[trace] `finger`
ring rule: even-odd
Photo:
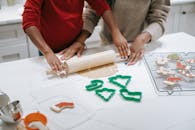
[[[50,66],[52,71],[56,70],[55,69],[55,66],[51,63],[49,63]]]
[[[51,66],[50,65],[51,69],[52,72],[56,72],[56,70],[54,66],[55,65]]]
[[[80,57],[82,54],[84,50],[84,48],[82,48],[77,52],[77,56]]]
[[[56,63],[57,67],[58,67],[58,71],[63,71],[62,64],[60,63]]]
[[[136,55],[134,60],[132,61],[135,63],[139,60],[141,56],[141,52],[138,52]]]
[[[67,60],[67,58],[70,54],[72,50],[71,49],[67,49],[67,51],[65,51],[65,52],[61,58],[61,60]]]
[[[122,57],[122,51],[121,47],[118,47],[118,51],[120,55],[121,59]]]
[[[125,42],[124,46],[126,50],[129,50],[129,47],[127,42]]]
[[[130,54],[130,47],[129,49],[128,44],[125,45],[126,48],[127,58]]]
[[[57,66],[55,65],[57,64],[52,64],[52,67],[51,67],[53,71],[57,72],[58,70]]]
[[[128,65],[131,65],[133,62],[136,56],[136,54],[134,53],[132,53],[129,59]]]
[[[61,65],[63,70],[66,70],[68,68],[66,64],[62,63]]]
[[[127,43],[127,45],[126,49],[127,47],[127,51],[128,57],[130,56],[131,52],[129,45]]]
[[[57,59],[55,62],[56,68],[57,66],[57,71],[62,71],[63,69],[62,68],[62,64],[58,58]]]
[[[65,60],[65,56],[66,56],[69,50],[67,49],[63,50],[65,51],[60,52],[61,54],[59,55],[63,55],[59,58],[62,60]]]
[[[141,59],[144,55],[144,50],[142,50],[141,53]]]
[[[125,52],[123,51],[125,51],[123,46],[121,46],[122,59],[125,59]]]
[[[67,60],[74,56],[76,52],[76,50],[70,50],[67,54],[65,58],[65,60]]]
[[[127,41],[125,45],[126,49],[130,49],[129,48]]]
[[[135,58],[136,54],[134,51],[131,51],[131,54],[129,58],[129,62],[133,62],[131,61]]]
[[[125,45],[123,47],[122,45],[124,56],[125,60],[128,56],[128,50]]]

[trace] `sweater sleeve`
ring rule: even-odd
[[[36,26],[39,30],[40,26],[41,10],[43,2],[43,0],[27,0],[24,6],[24,11],[22,17],[23,15],[23,21],[22,21],[24,32],[25,30],[26,29],[31,26]]]
[[[100,17],[101,16],[98,16],[94,10],[87,4],[85,7],[83,15],[83,19],[84,23],[83,25],[83,29],[89,31],[87,32],[93,33],[94,28],[95,28],[99,21]]]
[[[165,24],[170,8],[170,0],[152,0],[152,1],[148,14],[146,18],[147,26],[144,30],[144,32],[148,32],[150,33],[152,37],[152,41],[154,41],[158,39],[164,34],[165,30]]]
[[[95,10],[98,16],[102,16],[103,14],[106,10],[110,10],[110,8],[106,1],[107,0],[86,0],[91,7]]]

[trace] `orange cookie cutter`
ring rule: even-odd
[[[31,128],[30,129],[29,124],[33,122],[39,121],[40,122],[44,125],[46,126],[47,122],[47,120],[46,116],[39,112],[34,112],[36,113],[31,113],[24,118],[24,124],[27,130],[37,130],[39,129]]]

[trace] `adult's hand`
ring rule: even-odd
[[[130,47],[130,52],[131,52],[130,56],[128,60],[128,65],[132,65],[136,63],[137,61],[143,57],[144,53],[144,45],[150,41],[152,37],[151,37],[150,33],[146,32],[142,32],[144,33],[139,34],[135,39]]]
[[[139,40],[135,40],[130,47],[130,52],[131,52],[130,56],[128,60],[128,65],[132,65],[136,63],[139,59],[141,59],[144,53],[144,45],[145,43],[143,41]]]
[[[76,53],[79,58],[82,54],[84,50],[85,46],[85,44],[78,41],[77,41],[75,42],[69,47],[60,52],[59,54],[62,55],[61,60],[67,60],[74,56]]]

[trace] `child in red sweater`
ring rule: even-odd
[[[42,53],[45,57],[52,70],[57,71],[62,71],[63,67],[61,64],[60,60],[56,57],[55,53],[62,51],[63,55],[64,49],[71,46],[74,48],[73,50],[79,57],[84,49],[84,41],[87,39],[82,38],[81,34],[83,25],[82,15],[84,4],[84,0],[27,0],[25,4],[23,15],[23,29],[31,39],[33,42]],[[113,41],[118,44],[118,48],[121,53],[123,57],[127,56],[128,48],[126,39],[122,36],[115,22],[109,7],[105,0],[86,0],[97,13],[98,15],[103,17],[105,21],[108,25],[112,33],[116,40],[117,41]],[[79,35],[79,40],[78,38]]]

